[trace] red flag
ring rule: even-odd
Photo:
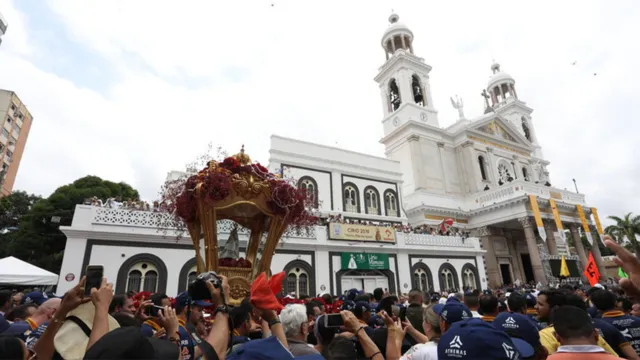
[[[454,220],[450,218],[446,218],[442,220],[442,222],[438,225],[440,225],[440,229],[444,234],[448,229],[448,228],[452,226],[454,222]]]
[[[600,276],[600,274],[592,252],[590,252],[589,255],[588,261],[585,269],[583,273],[588,280],[591,286],[596,286],[594,285],[598,283]]]

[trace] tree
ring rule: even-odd
[[[82,203],[89,198],[96,197],[104,201],[113,197],[125,200],[139,200],[139,193],[129,185],[122,182],[118,183],[107,181],[95,176],[87,176],[77,180],[70,184],[59,187],[47,199],[42,199],[34,203],[26,214],[21,217],[16,231],[5,234],[0,241],[0,257],[11,255],[53,272],[59,273],[67,237],[59,230],[59,226],[69,226],[72,222],[75,206]]]
[[[640,215],[634,215],[631,213],[627,213],[624,217],[610,216],[608,218],[616,222],[616,224],[605,227],[605,233],[612,236],[619,243],[624,243],[625,236],[629,241],[634,252],[637,258],[640,259],[640,247],[636,235],[640,233]]]
[[[38,201],[42,199],[39,195],[29,194],[24,191],[14,191],[13,193],[7,196],[0,198],[0,229],[4,230],[17,227],[21,218],[28,213],[33,205]]]

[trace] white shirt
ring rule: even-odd
[[[399,360],[438,360],[438,346],[436,342],[430,341],[423,344],[419,344],[415,345],[404,354]]]

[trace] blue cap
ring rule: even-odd
[[[462,320],[469,319],[473,317],[473,315],[467,307],[461,303],[456,301],[452,301],[445,304],[438,304],[433,307],[434,312],[440,316],[446,323],[451,324],[458,322]]]
[[[461,303],[459,299],[454,296],[452,296],[447,298],[446,303],[457,302],[457,303]]]
[[[363,313],[371,311],[369,303],[365,301],[359,301],[355,303],[354,307],[351,311],[353,312],[356,317],[361,317]]]
[[[225,358],[229,360],[312,360],[321,360],[325,358],[318,354],[295,357],[285,348],[275,336],[264,339],[252,340],[245,343],[241,346],[233,353]]]
[[[25,295],[21,300],[21,304],[34,304],[38,306],[40,305],[49,299],[49,298],[45,293],[41,292],[30,292]]]
[[[190,304],[193,306],[194,305],[199,306],[204,308],[213,306],[213,304],[209,302],[202,300],[192,300],[189,296],[187,292],[181,292],[175,299],[175,307],[177,308],[181,308],[185,307],[189,304],[189,300],[191,300]]]
[[[541,345],[539,331],[537,327],[533,323],[528,316],[516,313],[500,313],[494,320],[492,324],[496,329],[504,331],[511,337],[514,344],[522,356],[526,358],[532,357],[535,353],[535,348],[537,348]]]
[[[478,318],[471,318],[454,324],[444,333],[442,334],[438,344],[438,360],[482,359],[503,360],[518,360],[522,358],[511,338],[504,332],[496,329],[490,324],[485,322]]]
[[[341,310],[352,311],[355,309],[355,304],[354,302],[350,300],[345,300],[347,301],[344,301],[341,307]]]
[[[536,296],[531,293],[526,293],[525,296],[527,307],[532,308],[536,305],[537,299],[536,301]]]

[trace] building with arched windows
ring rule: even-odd
[[[579,278],[589,250],[579,240],[575,245],[576,254],[570,253],[566,229],[575,240],[584,232],[590,235],[598,213],[586,204],[584,195],[553,187],[531,115],[533,111],[516,91],[516,81],[496,63],[490,65],[491,74],[482,93],[485,101],[484,113],[472,118],[465,118],[461,99],[450,100],[460,116],[450,127],[440,127],[428,76],[433,68],[414,53],[414,33],[392,13],[381,41],[386,57],[375,78],[381,92],[384,158],[274,135],[271,139],[269,170],[296,179],[298,186],[312,194],[314,209],[324,217],[340,220],[316,227],[312,236],[284,238],[272,261],[271,273],[285,271],[284,292],[298,294],[342,293],[350,287],[370,291],[380,286],[396,294],[418,289],[426,291],[492,287],[519,282],[547,283],[557,278],[561,256],[565,256],[572,276]],[[76,210],[72,225],[60,228],[68,237],[61,273],[61,277],[58,293],[65,291],[73,284],[64,280],[80,276],[88,264],[103,264],[108,279],[115,279],[117,291],[161,291],[173,295],[184,290],[197,274],[191,240],[158,231],[158,213],[79,205]],[[445,220],[451,220],[455,228],[469,236],[443,236],[404,230],[408,227],[438,227]],[[218,239],[226,239],[233,226],[227,221],[220,221]],[[605,273],[598,247],[590,246],[601,272]],[[242,250],[246,245],[247,233],[242,227],[239,231]]]

